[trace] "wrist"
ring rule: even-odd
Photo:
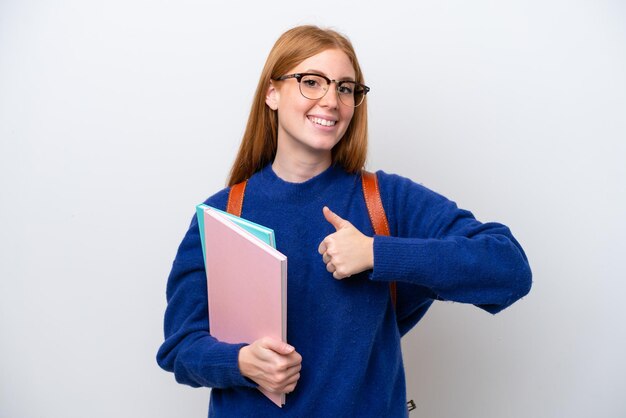
[[[248,359],[249,355],[249,346],[244,346],[239,350],[238,357],[238,367],[240,372],[243,376],[248,377],[247,370],[247,366],[249,363]]]

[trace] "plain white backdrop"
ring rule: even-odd
[[[184,387],[156,365],[155,354],[161,342],[166,278],[178,245],[199,202],[223,187],[239,142],[262,65],[277,36],[292,26],[311,23],[335,28],[352,38],[372,92],[368,95],[371,139],[368,169],[399,173],[442,193],[483,220],[507,223],[525,248],[534,274],[534,287],[528,296],[497,316],[461,304],[437,303],[403,342],[409,397],[418,405],[411,417],[529,418],[626,417],[626,367],[625,286],[626,225],[626,5],[620,0],[355,1],[239,2],[117,0],[107,1],[0,0],[0,418],[205,417],[209,390]]]

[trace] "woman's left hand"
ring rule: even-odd
[[[332,273],[335,279],[343,279],[366,270],[373,268],[373,238],[363,234],[348,221],[343,219],[333,212],[327,207],[323,207],[323,213],[327,221],[335,227],[336,231],[325,238],[319,245],[318,252],[322,255],[322,259],[325,264],[328,271]]]

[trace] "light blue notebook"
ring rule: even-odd
[[[205,257],[204,217],[204,208],[210,208],[222,214],[234,223],[272,247],[276,248],[275,234],[273,230],[264,226],[255,223],[205,204],[200,204],[196,206],[198,224],[199,228],[202,246],[203,257]]]

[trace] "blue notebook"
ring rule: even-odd
[[[204,214],[204,208],[210,208],[224,215],[228,219],[246,231],[258,238],[263,242],[276,249],[276,244],[274,231],[271,229],[226,212],[205,204],[200,204],[196,206],[197,216],[203,252],[203,257],[205,257]]]

